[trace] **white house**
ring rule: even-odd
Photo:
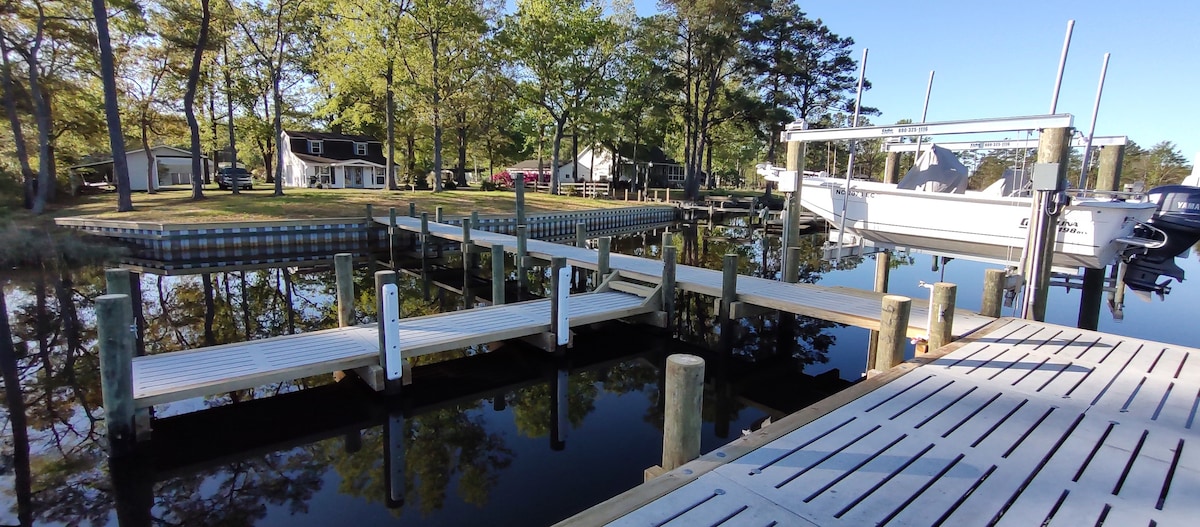
[[[331,133],[302,131],[284,131],[280,143],[283,150],[283,185],[291,187],[356,188],[382,189],[387,187],[386,172],[386,160],[383,154],[381,142],[371,137]]]
[[[147,191],[152,183],[154,190],[173,185],[190,185],[192,173],[192,157],[190,151],[163,145],[151,147],[149,158],[144,148],[126,151],[124,155],[128,166],[131,191]],[[113,183],[113,159],[86,163],[69,167],[70,173],[78,178],[79,183],[91,186]],[[202,155],[202,171],[208,171],[208,157]],[[151,165],[150,157],[155,161]]]
[[[561,181],[572,180],[577,169],[578,177],[586,181],[602,182],[607,181],[630,181],[644,186],[648,177],[651,185],[681,185],[684,179],[683,167],[665,154],[661,148],[623,143],[615,146],[610,144],[599,143],[583,149],[575,160],[569,162],[559,169],[559,177]]]

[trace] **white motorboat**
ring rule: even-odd
[[[910,172],[899,185],[853,180],[848,183],[843,179],[806,175],[802,178],[801,201],[803,206],[836,227],[843,226],[842,214],[845,210],[844,231],[884,248],[907,248],[962,257],[1016,264],[1021,258],[1031,214],[1032,197],[1002,195],[1004,185],[995,185],[986,191],[956,193],[909,189],[923,186],[962,191],[964,175],[946,178],[928,173],[930,165],[938,167],[936,149],[954,158],[946,149],[933,148],[924,155],[913,171],[926,171],[925,177],[914,185],[910,180],[914,173]],[[1156,204],[1143,200],[1138,201],[1079,195],[1072,196],[1058,217],[1058,228],[1052,265],[1067,268],[1102,268],[1111,263],[1127,247],[1136,227],[1150,220],[1155,212]]]

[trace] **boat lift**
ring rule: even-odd
[[[939,147],[952,151],[985,150],[1012,150],[1037,148],[1038,140],[1028,139],[1019,139],[1017,140],[982,141],[939,142],[935,143],[931,142],[922,143],[919,147],[928,147],[935,144]],[[1099,136],[1092,139],[1091,146],[1124,146],[1128,144],[1128,136]],[[881,147],[881,152],[914,152],[918,150],[918,144],[912,143],[886,142]],[[1086,138],[1078,136],[1071,143],[1072,148],[1081,148],[1087,146]]]

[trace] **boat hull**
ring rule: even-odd
[[[852,182],[846,207],[845,230],[879,246],[904,247],[936,253],[940,252],[992,261],[1019,262],[1028,231],[1031,198],[1004,198],[973,193],[951,194],[898,190],[892,185],[869,182]],[[1058,218],[1058,232],[1052,266],[1101,268],[1113,262],[1124,245],[1114,240],[1131,235],[1137,223],[1147,221],[1154,213],[1153,203],[1109,201],[1085,198],[1074,200]],[[839,228],[846,195],[845,181],[820,177],[804,179],[800,202],[809,210]]]

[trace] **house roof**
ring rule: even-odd
[[[309,163],[324,164],[335,166],[343,166],[359,164],[381,167],[386,165],[364,158],[338,159],[300,153],[292,153],[298,158]]]
[[[186,150],[165,145],[157,145],[150,148],[155,151],[167,151],[168,155],[161,155],[156,153],[155,155],[162,158],[169,157],[191,158],[191,152]],[[73,169],[104,165],[113,163],[113,158],[111,157],[98,158],[78,164],[67,167],[68,170]],[[126,157],[135,154],[145,152],[145,147],[124,152]],[[208,159],[207,155],[201,153],[201,159]]]
[[[625,143],[624,142],[616,144],[604,142],[600,144],[605,148],[616,153],[626,160],[631,160],[636,157],[637,161],[641,163],[670,164],[678,165],[679,163],[666,155],[660,147],[641,144]]]
[[[291,138],[297,138],[313,140],[348,141],[382,143],[373,137],[364,135],[353,135],[324,132],[287,130],[283,132]]]
[[[547,170],[551,168],[552,164],[551,160],[544,159],[540,161],[536,159],[531,159],[519,162],[508,167],[508,170],[537,170],[541,166],[543,170]],[[560,160],[559,168],[563,166],[574,160]]]

